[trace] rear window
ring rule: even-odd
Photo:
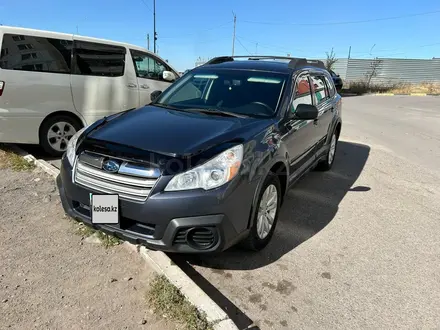
[[[73,73],[81,75],[101,76],[108,77],[113,77],[124,76],[125,60],[126,49],[123,47],[80,41],[75,41],[74,57],[76,65],[75,69]]]
[[[1,47],[0,60],[0,68],[8,70],[31,71],[69,74],[71,71],[71,61],[72,41],[66,40],[42,37],[23,35],[4,34]]]

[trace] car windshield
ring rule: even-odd
[[[198,110],[215,112],[220,111],[244,116],[255,117],[271,117],[275,114],[288,74],[266,72],[237,70],[231,70],[219,69],[217,70],[198,70],[195,72],[189,72],[178,81],[158,98],[155,104],[181,110],[194,111]]]

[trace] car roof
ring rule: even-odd
[[[226,61],[220,63],[210,64],[208,63],[198,67],[195,69],[202,69],[217,68],[221,69],[244,70],[251,70],[291,74],[292,72],[308,68],[315,70],[326,71],[319,68],[311,66],[306,66],[296,69],[292,69],[289,65],[289,60],[268,60],[264,59],[262,60],[252,59],[246,60],[242,60]]]

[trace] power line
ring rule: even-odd
[[[144,5],[149,9],[149,11],[153,13],[153,11],[149,5],[147,4],[145,0],[141,0]]]
[[[399,51],[417,48],[422,48],[436,46],[440,45],[440,42],[436,42],[436,43],[427,44],[423,45],[411,46],[400,48],[387,49],[377,50],[374,51],[375,55],[377,53],[386,53]],[[364,56],[371,55],[371,52],[353,52],[353,54],[357,54],[357,56]],[[405,54],[403,53],[394,53],[395,55],[400,54]]]
[[[341,25],[356,24],[374,22],[392,20],[411,17],[424,16],[426,15],[440,13],[440,9],[439,10],[433,11],[420,13],[389,17],[381,18],[377,18],[365,20],[351,21],[332,22],[316,23],[294,23],[272,22],[254,21],[250,21],[244,20],[240,22],[251,24],[274,25],[286,25],[309,26],[322,26]]]
[[[248,54],[252,55],[252,54],[243,44],[238,37],[235,38],[243,48]]]
[[[184,37],[189,36],[197,35],[201,32],[205,32],[213,30],[224,27],[224,26],[228,25],[233,21],[231,20],[222,24],[211,28],[200,30],[196,33],[192,33],[175,36],[170,36],[160,37],[163,39],[175,39]]]
[[[260,47],[268,49],[273,49],[282,52],[292,52],[292,50],[285,47],[271,44],[263,43],[262,43],[259,41],[247,38],[241,36],[237,36],[241,38],[239,39],[246,40],[255,44],[256,43],[258,43],[258,47]],[[304,52],[303,50],[294,48],[292,49],[298,52]]]

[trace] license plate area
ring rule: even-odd
[[[116,194],[90,194],[90,210],[91,220],[93,224],[119,224],[119,196]]]

